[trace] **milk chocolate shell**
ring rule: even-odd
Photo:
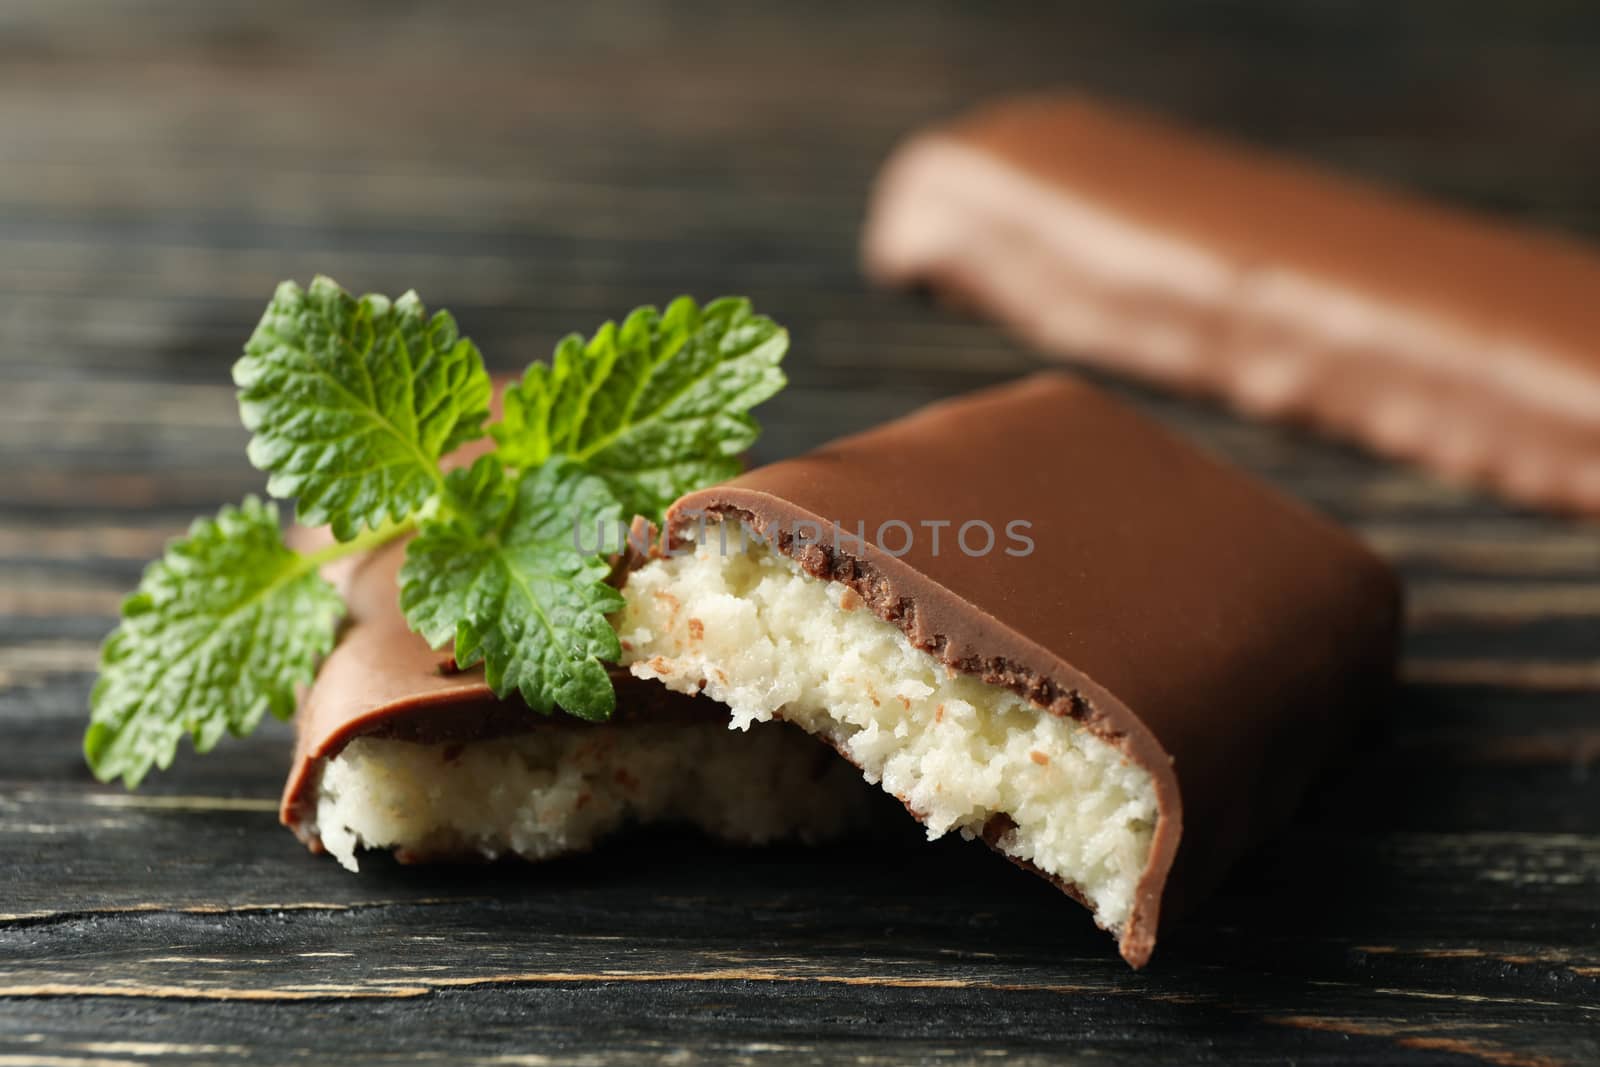
[[[1284,824],[1313,778],[1378,709],[1394,672],[1400,593],[1393,574],[1349,534],[1254,479],[1195,449],[1145,417],[1072,378],[1047,374],[945,403],[680,499],[668,515],[669,550],[629,578],[630,610],[620,625],[634,672],[757,711],[766,686],[786,687],[772,716],[797,721],[849,755],[865,736],[880,749],[892,733],[948,729],[945,704],[917,726],[915,700],[938,679],[909,688],[864,666],[821,697],[786,679],[786,665],[829,636],[814,619],[779,620],[781,598],[803,595],[784,577],[782,559],[719,565],[717,538],[734,521],[830,590],[827,610],[791,601],[810,615],[866,609],[946,670],[1023,697],[1030,714],[1007,719],[1014,734],[1051,715],[1078,725],[1153,779],[1156,817],[1127,917],[1116,921],[1122,954],[1137,967],[1150,958],[1161,919],[1212,887],[1247,848]],[[865,689],[883,710],[865,732],[827,712]],[[959,827],[994,844],[1013,832],[1016,811],[998,807]],[[928,787],[931,762],[891,785],[893,759],[869,771],[894,791]],[[902,800],[920,816],[961,782],[952,776]],[[1007,777],[1046,773],[1042,752],[1023,746]],[[743,661],[764,656],[777,626],[790,626],[754,673]],[[1002,758],[1006,737],[985,736],[989,763]],[[1035,862],[1031,864],[1071,893],[1085,888]],[[963,540],[961,527],[980,520],[998,534],[993,543],[975,526]],[[1005,537],[1007,528],[1023,531],[1033,550]],[[927,759],[948,762],[949,745]],[[941,522],[942,544],[927,536]]]

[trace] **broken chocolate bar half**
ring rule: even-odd
[[[1517,229],[1320,171],[1077,96],[1047,95],[1002,101],[911,138],[895,152],[881,174],[863,240],[868,272],[885,285],[921,284],[992,316],[1041,349],[1181,389],[1219,396],[1245,412],[1308,422],[1393,456],[1418,461],[1453,479],[1495,488],[1517,502],[1600,515],[1600,254],[1574,240]]]
[[[817,735],[901,801],[933,837],[951,830],[980,839],[1085,903],[1135,967],[1148,961],[1162,917],[1215,884],[1243,851],[1287,820],[1315,774],[1377,708],[1394,670],[1400,597],[1392,572],[1343,530],[1175,437],[1148,419],[1072,378],[1046,374],[949,402],[678,500],[654,557],[630,573],[617,625],[633,675],[728,704],[736,727],[782,719]]]
[[[351,622],[303,698],[297,717],[297,748],[282,800],[281,820],[315,851],[327,850],[354,871],[360,849],[391,849],[402,861],[491,859],[509,855],[535,860],[587,849],[614,831],[632,824],[682,823],[736,843],[826,839],[864,824],[873,798],[848,766],[792,728],[741,735],[729,730],[725,712],[709,701],[684,697],[616,671],[617,713],[605,724],[533,713],[517,698],[497,700],[484,679],[482,667],[458,672],[449,654],[437,652],[406,626],[399,610],[397,576],[404,547],[397,543],[368,556],[347,557],[331,575],[349,603]],[[322,533],[296,532],[302,548]]]

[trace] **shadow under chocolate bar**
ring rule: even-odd
[[[880,283],[922,285],[993,316],[1043,350],[1185,390],[1220,396],[1245,413],[1304,421],[1467,483],[1492,487],[1517,502],[1600,515],[1600,256],[1576,242],[1502,226],[1068,94],[1005,100],[911,138],[895,152],[879,179],[864,237],[866,269]]]

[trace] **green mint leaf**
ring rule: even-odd
[[[233,371],[242,419],[254,436],[249,445],[250,461],[269,474],[268,492],[281,499],[296,498],[298,519],[310,525],[329,523],[341,542],[388,520],[402,521],[441,490],[440,457],[480,435],[489,410],[491,384],[476,346],[459,335],[454,319],[442,311],[429,318],[414,292],[392,302],[378,294],[353,298],[330,279],[318,276],[305,291],[293,282],[282,282]]]
[[[294,712],[296,685],[310,681],[316,663],[332,646],[343,605],[334,588],[317,574],[313,562],[283,545],[276,507],[250,496],[238,508],[224,507],[215,519],[201,519],[146,570],[138,590],[123,603],[121,622],[102,646],[99,677],[91,694],[91,723],[84,742],[86,761],[103,781],[121,776],[129,788],[135,787],[152,765],[169,767],[181,737],[187,732],[199,752],[207,751],[228,731],[241,736],[254,728],[266,710],[283,719]]]
[[[659,522],[666,507],[681,494],[729,478],[739,471],[738,455],[755,441],[760,429],[748,410],[780,390],[786,382],[780,364],[788,344],[787,333],[767,318],[754,314],[747,299],[723,298],[701,307],[685,296],[660,313],[650,307],[637,309],[619,326],[608,322],[589,340],[573,334],[559,343],[551,364],[535,364],[505,393],[503,419],[491,428],[507,466],[530,468],[555,455],[568,455],[604,481],[628,515],[640,514]]]
[[[603,482],[560,456],[513,479],[494,454],[448,476],[448,507],[441,516],[423,521],[400,572],[401,605],[410,626],[438,648],[453,640],[455,659],[463,667],[484,661],[488,683],[498,696],[518,690],[532,709],[547,714],[555,707],[592,721],[609,717],[616,697],[604,663],[620,658],[619,640],[605,616],[621,607],[622,595],[605,583],[611,567],[593,549],[598,543],[597,523],[614,530],[620,509]],[[575,541],[575,529],[590,552],[581,551]]]

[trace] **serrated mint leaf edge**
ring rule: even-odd
[[[534,363],[506,388],[502,417],[488,428],[509,466],[519,459],[535,464],[565,454],[605,481],[624,507],[660,522],[659,512],[677,495],[690,490],[676,484],[668,494],[659,493],[636,476],[657,473],[669,476],[679,468],[703,467],[711,485],[739,473],[738,456],[759,437],[761,427],[749,410],[778,393],[789,383],[781,365],[791,343],[787,329],[756,310],[748,297],[722,296],[700,305],[687,294],[673,299],[662,312],[653,305],[638,306],[619,322],[608,320],[588,338],[574,332],[560,339],[548,363]],[[638,321],[648,316],[652,333],[663,333],[689,315],[695,320],[680,344],[711,343],[718,353],[702,373],[685,381],[669,396],[654,403],[652,412],[637,421],[625,421],[611,432],[576,451],[560,451],[565,444],[550,428],[564,378],[562,363],[597,359],[590,351],[603,340],[608,341],[605,375],[609,375],[620,357],[622,339]],[[660,423],[673,423],[676,405],[735,360],[761,362],[767,371],[722,404],[722,416],[737,427],[737,432],[719,436],[709,448],[643,465],[609,465],[604,454],[620,441]],[[605,379],[586,375],[582,393],[576,397],[580,415],[567,429],[577,433]],[[764,330],[765,335],[742,351],[722,353],[720,340],[734,329]],[[652,362],[650,373],[635,386],[628,409],[634,411],[660,366],[679,351],[675,348]],[[712,325],[722,326],[716,340],[707,341],[702,335]]]
[[[292,279],[280,282],[232,370],[242,423],[253,435],[246,448],[251,464],[268,475],[268,494],[280,500],[294,500],[297,520],[306,525],[330,525],[338,541],[347,541],[388,521],[401,521],[422,508],[444,488],[438,461],[446,454],[487,434],[493,386],[480,352],[470,338],[462,337],[452,313],[440,308],[430,316],[414,289],[393,300],[379,293],[353,295],[328,276],[318,274],[305,289]],[[369,323],[378,316],[404,316],[404,324],[397,318],[388,330],[398,334],[411,327],[427,339],[443,321],[455,339],[448,348],[430,349],[445,367],[463,360],[472,393],[455,415],[435,457],[419,437],[433,409],[412,412],[415,434],[409,433],[377,405],[351,391],[313,352],[295,345],[291,350],[305,354],[299,365],[284,372],[282,363],[269,363],[266,356],[280,342],[261,340],[275,317],[315,316],[337,337],[333,316],[320,306],[321,302],[346,303],[351,314],[367,313]],[[319,470],[283,470],[281,461],[270,455],[272,432],[262,433],[274,400],[251,395],[274,366],[283,373],[312,374],[350,402],[344,413],[364,419],[371,428],[411,452],[412,480],[428,486],[429,491],[376,502],[362,502],[359,491],[328,484],[308,495],[305,485],[327,475]],[[407,391],[411,405],[417,402],[418,362],[415,352],[407,356]],[[338,476],[348,481],[381,469],[375,466]],[[308,444],[290,440],[289,451]],[[379,386],[366,374],[375,394]]]
[[[622,594],[603,580],[611,566],[599,554],[581,554],[575,546],[561,544],[557,551],[571,551],[583,561],[577,575],[541,571],[537,576],[552,584],[570,586],[584,604],[584,611],[609,640],[603,649],[589,649],[567,660],[568,673],[560,679],[542,678],[538,688],[527,678],[508,679],[508,664],[490,655],[486,636],[501,618],[441,612],[428,603],[432,568],[424,566],[426,539],[472,541],[477,552],[492,553],[492,565],[509,585],[514,583],[546,638],[546,648],[560,648],[570,628],[559,628],[510,557],[517,545],[503,546],[499,538],[514,521],[523,491],[540,504],[557,494],[536,491],[564,478],[574,479],[574,486],[562,495],[566,504],[583,495],[604,495],[594,519],[616,521],[621,508],[605,482],[565,456],[557,456],[545,464],[518,473],[502,470],[520,499],[492,525],[474,527],[474,516],[459,512],[423,522],[408,549],[399,575],[401,606],[408,626],[437,649],[452,643],[457,666],[468,667],[484,662],[486,682],[499,699],[518,691],[532,710],[548,713],[554,709],[588,721],[606,721],[615,709],[615,691],[605,667],[621,658],[620,638],[606,617],[622,607]],[[599,702],[565,700],[559,695],[592,668],[600,672],[594,695]],[[558,522],[551,543],[559,544],[568,527]],[[474,569],[474,580],[487,568],[481,564]]]
[[[108,782],[120,776],[128,789],[135,789],[152,767],[162,770],[169,768],[182,738],[187,735],[198,752],[208,752],[224,733],[240,734],[226,719],[228,709],[219,705],[211,715],[223,717],[226,728],[207,739],[198,719],[189,716],[179,721],[173,744],[109,766],[103,762],[108,748],[129,725],[131,718],[119,724],[102,719],[104,702],[117,686],[118,668],[126,659],[107,659],[127,633],[123,623],[161,608],[145,585],[154,578],[158,568],[171,566],[173,552],[216,529],[233,514],[266,519],[276,528],[279,518],[276,506],[250,494],[239,506],[225,505],[216,516],[196,518],[185,536],[173,539],[160,557],[147,566],[139,588],[122,601],[118,624],[101,644],[98,676],[90,694],[91,718],[83,743],[85,758],[97,779]],[[337,605],[318,619],[297,621],[298,625],[318,626],[323,633],[310,635],[310,662],[245,704],[240,719],[255,722],[266,711],[283,720],[294,713],[296,687],[312,680],[318,660],[332,650],[344,605],[336,589],[318,574],[314,559],[296,553],[293,565],[220,618],[231,621],[301,581],[312,578],[329,604]],[[160,682],[175,665],[189,661],[210,642],[220,640],[228,628],[220,622],[208,627],[204,635],[177,653],[162,650],[168,665],[161,668],[155,683],[141,685],[140,701],[161,690]],[[130,714],[139,715],[141,704]]]

